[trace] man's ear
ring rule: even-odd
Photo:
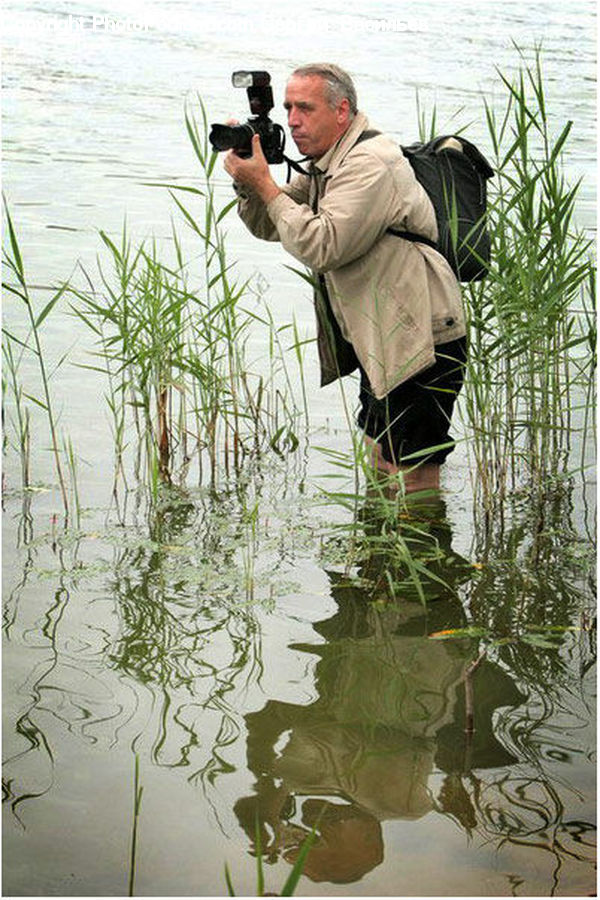
[[[340,102],[337,108],[337,121],[339,125],[344,125],[349,121],[350,117],[350,104],[348,98],[343,98]]]

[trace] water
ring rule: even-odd
[[[328,468],[318,444],[347,453],[351,441],[338,388],[318,390],[314,350],[309,346],[306,370],[313,434],[307,459],[280,461],[252,488],[259,512],[256,524],[240,516],[236,497],[192,488],[181,502],[147,520],[131,500],[124,530],[109,513],[113,445],[96,374],[75,364],[90,362],[90,339],[63,306],[43,326],[49,359],[70,355],[54,378],[63,427],[79,453],[84,513],[81,531],[64,536],[52,521],[61,506],[45,447],[36,441],[33,469],[41,489],[23,505],[14,453],[5,462],[4,891],[7,895],[182,895],[224,895],[226,860],[238,894],[255,894],[253,845],[258,808],[268,890],[280,892],[300,843],[321,813],[320,838],[297,893],[358,896],[587,895],[594,888],[592,839],[595,819],[593,634],[589,550],[591,483],[576,483],[559,498],[534,541],[535,509],[497,533],[483,534],[473,527],[468,456],[459,448],[443,473],[448,506],[429,525],[443,550],[445,589],[435,587],[427,616],[409,585],[400,604],[386,605],[364,586],[379,561],[360,555],[346,580],[341,577],[345,539],[332,539],[325,520],[343,513],[316,510],[305,485]],[[33,1],[4,4],[4,183],[29,273],[41,302],[48,286],[70,275],[76,262],[93,271],[101,228],[116,240],[125,215],[133,235],[154,233],[168,243],[173,205],[166,191],[147,182],[193,184],[199,173],[183,127],[183,105],[201,93],[213,121],[246,116],[245,95],[230,86],[235,67],[267,68],[272,73],[279,119],[283,85],[292,66],[317,58],[337,60],[356,75],[360,105],[375,123],[405,140],[417,137],[416,88],[426,109],[437,103],[440,128],[470,121],[469,136],[486,148],[481,93],[494,100],[501,93],[495,67],[512,73],[519,64],[513,41],[531,58],[534,43],[543,43],[548,99],[557,132],[568,118],[575,123],[565,168],[569,179],[584,178],[577,216],[589,230],[595,224],[595,5],[591,3],[443,3],[305,4],[284,14],[276,4],[226,3],[42,3]],[[257,276],[278,323],[297,317],[301,331],[312,334],[312,307],[280,248],[256,243],[233,218],[228,228],[241,275]],[[465,733],[465,671],[484,645],[489,653],[473,674],[475,732]],[[22,334],[21,311],[10,301],[5,304],[4,324]],[[224,173],[217,180],[223,201],[230,196]],[[481,632],[461,631],[475,621]],[[190,234],[185,247],[198,252]]]

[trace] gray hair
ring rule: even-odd
[[[299,67],[292,72],[292,76],[305,77],[318,76],[324,79],[326,86],[326,99],[329,105],[335,109],[343,99],[349,100],[350,111],[353,116],[357,111],[357,94],[351,76],[339,66],[329,63],[314,63]]]

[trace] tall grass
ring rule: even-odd
[[[116,474],[122,471],[128,420],[137,446],[136,471],[140,477],[140,463],[152,484],[156,472],[162,481],[170,481],[175,451],[174,441],[172,393],[178,386],[178,377],[185,368],[184,356],[186,321],[190,317],[189,303],[195,299],[187,293],[176,273],[160,261],[156,242],[142,243],[134,249],[124,227],[119,246],[103,231],[101,237],[111,256],[112,272],[109,277],[99,264],[102,290],[77,291],[78,304],[73,304],[74,312],[91,327],[98,338],[101,366],[95,367],[106,372],[109,384],[107,399],[112,418],[116,453]]]
[[[579,184],[569,186],[562,171],[562,156],[566,153],[573,122],[566,122],[555,135],[545,92],[539,51],[534,65],[524,64],[514,81],[498,73],[507,96],[504,108],[497,112],[488,102],[484,108],[497,176],[490,182],[490,228],[492,235],[492,265],[488,278],[465,291],[469,316],[470,356],[464,399],[469,442],[474,458],[476,492],[487,511],[499,508],[512,492],[521,488],[539,494],[569,470],[573,435],[577,430],[585,443],[592,397],[595,356],[595,299],[591,241],[575,225],[574,216]]]
[[[128,444],[133,442],[137,461],[134,474],[150,483],[155,495],[161,483],[170,483],[175,477],[184,483],[192,459],[196,457],[200,483],[208,460],[210,484],[214,487],[221,476],[240,471],[245,461],[272,446],[279,453],[294,450],[299,443],[294,431],[301,412],[293,396],[279,335],[272,319],[243,308],[242,302],[254,299],[252,285],[235,277],[235,265],[228,256],[223,222],[234,202],[218,205],[213,173],[217,155],[209,149],[205,111],[201,103],[202,125],[186,109],[186,127],[203,176],[202,188],[166,184],[177,208],[201,251],[201,271],[185,258],[182,239],[173,225],[170,257],[167,261],[154,238],[134,246],[125,226],[119,243],[102,231],[100,235],[109,254],[110,272],[99,260],[100,288],[96,289],[89,273],[87,289],[74,291],[73,310],[97,335],[99,364],[91,367],[104,372],[108,380],[107,398],[115,442],[115,486],[121,477],[127,482],[123,460]],[[253,375],[246,349],[253,327],[267,328],[265,344],[272,349],[268,371]],[[275,386],[281,368],[285,377],[282,388]],[[193,199],[183,202],[181,191]]]
[[[24,261],[7,202],[4,198],[4,210],[8,235],[8,246],[3,249],[3,264],[13,280],[2,282],[3,290],[24,304],[29,329],[24,341],[3,327],[3,354],[8,366],[10,378],[9,382],[13,392],[17,419],[17,430],[21,461],[23,487],[28,488],[30,484],[30,444],[31,434],[29,413],[23,404],[26,397],[44,411],[49,429],[52,453],[66,520],[69,519],[70,506],[68,489],[63,469],[57,420],[50,385],[51,374],[45,356],[41,333],[43,324],[65,292],[67,285],[63,284],[44,305],[41,311],[37,309],[27,280]],[[41,396],[26,392],[18,377],[19,364],[24,352],[31,353],[36,361],[41,383]]]
[[[24,346],[17,350],[16,339],[6,332],[2,347],[5,366],[3,376],[3,397],[9,389],[14,399],[14,413],[15,417],[13,424],[17,439],[17,446],[21,468],[21,480],[23,491],[28,490],[31,484],[30,468],[31,464],[31,426],[29,409],[25,404],[25,395],[24,388],[19,376],[19,370],[24,350]],[[5,447],[9,443],[6,428],[3,437]]]

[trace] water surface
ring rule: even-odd
[[[358,896],[588,895],[594,888],[595,777],[592,475],[576,471],[549,505],[516,507],[513,516],[484,528],[473,518],[469,450],[461,444],[444,472],[445,505],[416,513],[391,549],[358,545],[349,565],[349,534],[331,534],[331,521],[351,522],[346,510],[314,502],[316,477],[340,473],[319,447],[348,454],[352,441],[338,387],[318,390],[314,347],[306,346],[311,441],[288,459],[267,458],[242,489],[187,486],[151,512],[131,495],[124,509],[111,504],[112,440],[98,374],[75,365],[90,362],[91,339],[63,305],[44,324],[48,359],[70,354],[54,379],[62,425],[78,451],[84,512],[80,526],[63,533],[46,438],[34,441],[35,493],[22,497],[17,455],[6,454],[4,513],[4,893],[16,896],[226,895],[223,863],[228,862],[237,894],[255,894],[256,821],[260,829],[268,890],[279,892],[305,837],[318,821],[319,836],[299,886],[299,895]],[[470,137],[487,149],[482,94],[494,101],[502,94],[495,66],[513,73],[519,64],[515,41],[531,60],[535,43],[543,43],[549,107],[558,132],[568,118],[575,123],[565,168],[570,179],[584,178],[577,214],[582,227],[594,228],[595,7],[593,3],[447,3],[303,4],[302,9],[237,2],[115,4],[11,2],[4,5],[4,184],[39,303],[50,284],[95,267],[99,228],[118,239],[125,215],[133,235],[157,234],[168,245],[174,206],[166,191],[147,182],[194,184],[199,174],[183,125],[183,106],[200,91],[212,121],[246,114],[244,94],[231,88],[230,72],[239,66],[270,69],[280,118],[283,85],[292,66],[316,58],[336,59],[356,76],[360,105],[375,123],[407,142],[418,135],[415,90],[446,131],[468,122]],[[305,286],[283,266],[288,260],[279,248],[256,243],[232,217],[228,226],[240,273],[258,281],[278,323],[297,318],[301,332],[312,335],[312,312]],[[425,609],[396,550],[416,527],[422,535],[415,553],[428,573]],[[147,26],[119,32],[88,25],[95,14]],[[8,300],[4,324],[23,334],[22,310]],[[473,688],[474,731],[467,730],[469,678]],[[180,227],[190,256],[201,255],[193,236]],[[228,179],[218,174],[220,196],[230,198]],[[34,366],[25,360],[23,374],[35,380]]]

